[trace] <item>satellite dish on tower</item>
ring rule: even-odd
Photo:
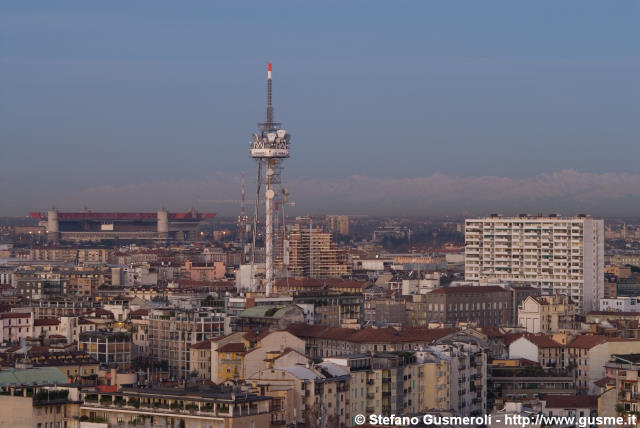
[[[273,199],[275,195],[275,193],[273,189],[269,189],[265,192],[266,194],[266,198],[269,199]]]

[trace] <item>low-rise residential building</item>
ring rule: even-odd
[[[422,394],[425,404],[430,403],[432,393],[434,407],[423,408],[422,410],[434,409],[443,410],[451,410],[457,415],[471,416],[484,415],[487,411],[487,355],[485,350],[479,342],[470,337],[465,338],[459,337],[440,339],[436,344],[416,353],[416,363],[428,365],[422,367],[424,380]],[[430,392],[434,385],[424,370],[435,373],[438,380],[444,382],[448,379],[448,385],[437,383],[435,393]]]
[[[180,426],[189,427],[242,428],[270,427],[271,422],[271,398],[247,393],[224,392],[209,388],[148,388],[144,389],[130,388],[123,388],[117,392],[87,391],[83,392],[84,403],[80,407],[81,427],[96,427],[90,423],[105,424],[96,426],[103,427],[130,425],[172,427]]]
[[[211,340],[204,340],[206,341],[198,342],[190,347],[190,376],[198,379],[199,380],[211,380]]]
[[[101,364],[112,367],[123,369],[129,368],[131,364],[131,335],[125,332],[105,331],[90,331],[80,335],[80,340],[78,346],[79,350],[87,353],[97,360]]]
[[[305,344],[303,340],[286,331],[272,331],[262,330],[255,336],[250,333],[235,333],[225,337],[211,339],[211,380],[216,383],[245,380],[268,366],[275,368],[298,364],[306,364],[308,360],[305,355]]]
[[[1,329],[0,330],[0,343],[17,343],[21,340],[33,336],[33,325],[34,321],[31,313],[15,312],[7,312],[0,314]]]
[[[578,418],[593,417],[598,415],[598,397],[593,395],[566,395],[546,394],[542,401],[542,413],[548,416],[565,417],[572,416]]]
[[[224,315],[207,309],[193,310],[182,310],[170,308],[166,309],[153,309],[149,316],[149,331],[148,336],[151,358],[158,361],[167,361],[169,371],[172,377],[179,379],[187,379],[190,369],[190,347],[195,344],[230,332],[229,319]]]
[[[56,318],[43,318],[34,320],[33,337],[44,338],[54,335],[59,335],[62,333],[61,329],[61,325],[60,319]]]
[[[291,391],[288,395],[293,401],[293,406],[286,406],[293,409],[293,414],[284,414],[283,421],[292,421],[294,427],[298,425],[321,428],[343,428],[352,425],[348,411],[349,399],[349,372],[343,367],[333,364],[324,364],[312,366],[294,366],[278,368],[263,369],[247,380],[255,385],[265,395],[274,395],[278,392]]]
[[[593,335],[581,335],[566,345],[566,365],[571,365],[575,367],[576,385],[578,392],[585,393],[594,394],[599,391],[599,386],[594,383],[605,377],[605,366],[611,359],[612,355],[616,354],[633,353],[640,353],[640,340],[634,339],[622,339],[618,338]]]
[[[567,295],[553,295],[551,296],[528,296],[522,303],[518,309],[518,325],[525,328],[529,333],[549,333],[572,327],[576,312],[576,306]]]
[[[600,311],[619,312],[631,312],[640,313],[640,298],[633,296],[621,296],[613,298],[604,298],[600,299]]]
[[[132,357],[145,356],[149,355],[150,351],[149,332],[149,309],[135,309],[129,313],[131,334],[132,334]]]
[[[541,365],[523,358],[518,359],[495,359],[488,365],[488,401],[487,406],[490,411],[502,409],[508,401],[518,401],[529,406],[537,405],[541,396],[548,394],[576,395],[575,380],[572,370],[560,368],[545,368]]]
[[[21,427],[75,427],[79,416],[80,401],[78,389],[67,385],[67,377],[57,369],[49,367],[50,368],[39,368],[17,369],[10,371],[0,371],[0,408],[4,410],[0,412],[0,426]]]
[[[565,349],[563,345],[555,341],[551,336],[540,334],[522,333],[524,334],[513,334],[505,337],[505,342],[508,343],[509,355],[509,359],[526,359],[538,363],[543,367],[560,368],[565,366]]]
[[[430,321],[445,323],[454,326],[459,322],[466,322],[475,323],[478,327],[510,325],[513,321],[511,303],[512,305],[511,291],[499,286],[460,286],[458,287],[443,287],[426,294],[427,309],[430,316]]]
[[[298,295],[294,297],[294,303],[302,307],[306,305],[312,305],[313,309],[313,314],[312,323],[327,325],[333,327],[359,328],[363,320],[363,304],[364,298],[362,294],[334,294],[327,292],[320,293],[316,292]]]
[[[630,354],[624,353],[611,355],[611,359],[605,364],[605,370],[606,378],[613,380],[617,392],[616,405],[618,409],[618,413],[640,412],[640,353],[634,353]]]
[[[210,263],[194,263],[187,260],[182,268],[183,272],[183,276],[187,279],[197,281],[214,281],[223,279],[226,272],[226,267],[222,261],[213,261]]]
[[[387,352],[414,351],[420,348],[429,346],[435,341],[458,331],[456,328],[440,328],[436,329],[422,328],[410,328],[399,330],[392,328],[367,328],[359,330],[344,328],[333,328],[322,325],[291,324],[287,331],[306,341],[306,354],[309,358],[318,359],[340,355],[374,352]]]

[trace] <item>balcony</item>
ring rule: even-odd
[[[105,410],[109,410],[114,407],[134,410],[142,414],[152,414],[159,413],[171,415],[172,414],[188,414],[211,417],[212,416],[232,416],[230,407],[223,405],[218,405],[216,409],[212,403],[200,403],[200,405],[191,402],[175,401],[169,403],[161,401],[140,401],[139,399],[131,397],[127,402],[124,397],[116,396],[112,400],[112,396],[107,395],[103,395],[98,403],[97,398],[86,399],[90,396],[85,397],[85,401],[83,407]],[[249,410],[248,414],[259,414],[260,410],[253,405]],[[243,414],[247,409],[243,409]]]
[[[74,402],[68,398],[69,390],[42,390],[33,395],[33,406],[51,405],[60,404],[70,403]]]

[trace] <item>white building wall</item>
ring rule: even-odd
[[[522,302],[522,307],[518,309],[518,325],[525,328],[528,333],[539,333],[541,330],[541,321],[540,304],[531,298],[527,298]]]
[[[603,311],[632,312],[640,312],[640,300],[635,297],[620,297],[616,298],[600,298],[600,310]]]
[[[538,350],[537,346],[525,338],[521,337],[513,342],[509,346],[509,358],[512,359],[524,358],[535,362],[539,362],[538,355]]]
[[[493,281],[513,282],[531,285],[541,289],[544,294],[568,294],[577,304],[579,312],[587,312],[597,309],[599,298],[603,295],[604,285],[604,221],[586,217],[487,217],[466,220],[465,229],[465,280],[474,282]]]

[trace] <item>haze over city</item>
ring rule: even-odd
[[[236,216],[238,205],[208,203],[204,200],[239,199],[241,170],[247,171],[248,195],[255,180],[255,164],[247,155],[249,136],[264,115],[264,70],[268,60],[274,63],[274,115],[293,133],[292,155],[282,176],[297,204],[292,213],[410,214],[419,215],[533,211],[589,212],[596,215],[630,215],[640,208],[638,75],[640,71],[638,2],[538,2],[534,5],[504,1],[461,4],[425,2],[333,2],[313,5],[290,2],[231,4],[156,2],[63,3],[3,1],[0,25],[2,168],[0,172],[0,192],[4,199],[0,215],[20,215],[54,206],[63,209],[182,209],[190,206]]]

